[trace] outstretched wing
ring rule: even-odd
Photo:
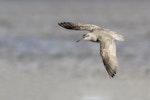
[[[113,39],[104,39],[104,41],[100,41],[100,53],[102,57],[103,62],[108,73],[110,77],[114,77],[115,76],[118,64],[116,54],[116,47],[115,43]]]
[[[70,22],[62,22],[57,24],[64,28],[68,29],[77,30],[83,30],[92,31],[96,29],[100,29],[100,27],[95,25],[87,24],[76,23]]]

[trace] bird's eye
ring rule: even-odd
[[[86,37],[86,34],[84,34],[83,37]]]

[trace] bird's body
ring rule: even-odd
[[[63,22],[61,23],[57,23],[62,27],[63,27],[67,29],[76,30],[83,30],[90,31],[90,33],[84,34],[82,38],[76,42],[79,42],[81,40],[88,40],[94,42],[100,43],[100,54],[102,58],[103,62],[110,77],[114,77],[115,76],[118,65],[118,63],[116,55],[116,47],[114,39],[115,40],[123,41],[124,39],[122,35],[116,34],[115,32],[108,30],[110,29],[105,29],[95,25],[87,24],[76,23],[68,22]]]

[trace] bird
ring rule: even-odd
[[[110,78],[113,78],[116,74],[118,66],[118,60],[116,54],[116,47],[115,40],[122,41],[124,41],[124,39],[123,35],[117,34],[116,32],[112,31],[111,31],[108,29],[103,28],[96,25],[90,24],[86,24],[71,22],[61,22],[59,23],[58,24],[58,25],[66,29],[75,30],[85,31],[89,31],[89,33],[83,35],[81,39],[80,39],[75,42],[78,42],[82,40],[85,40],[97,43],[101,44],[100,45],[100,55],[102,58],[103,63]]]

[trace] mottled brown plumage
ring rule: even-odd
[[[115,32],[108,30],[110,29],[105,29],[95,25],[87,24],[76,23],[68,22],[63,22],[61,23],[57,23],[62,27],[67,29],[76,30],[85,30],[90,31],[90,33],[84,34],[82,38],[76,42],[79,42],[81,40],[88,40],[93,42],[97,42],[100,43],[100,54],[102,58],[104,65],[110,77],[114,77],[115,76],[118,65],[118,63],[116,55],[116,47],[114,39],[115,40],[123,41],[124,39],[122,35],[116,34]]]

